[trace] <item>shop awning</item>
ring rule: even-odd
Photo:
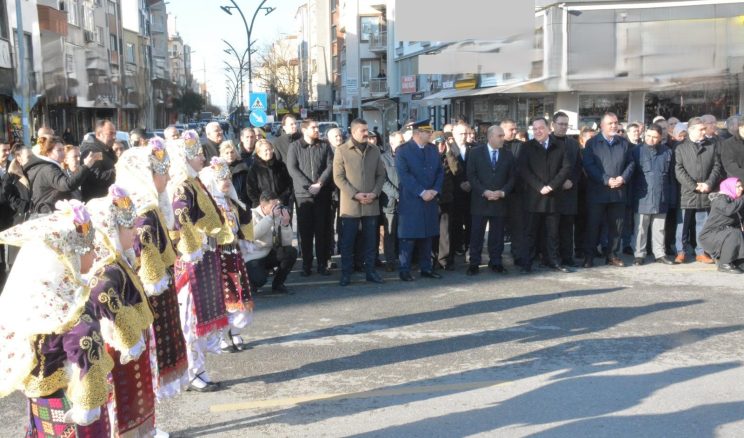
[[[468,89],[464,90],[450,89],[446,89],[425,97],[421,101],[431,106],[445,104],[444,100],[475,95],[475,93],[480,89]]]

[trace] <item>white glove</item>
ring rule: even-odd
[[[134,360],[137,360],[143,352],[145,350],[146,346],[144,339],[141,337],[137,344],[133,347],[127,352],[122,354],[120,358],[120,364],[124,365]]]
[[[74,423],[81,426],[87,426],[93,423],[99,419],[101,412],[101,408],[97,407],[91,410],[80,410],[74,407],[66,412],[64,416],[64,421],[67,423]]]

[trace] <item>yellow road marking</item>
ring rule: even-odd
[[[416,386],[391,389],[382,389],[358,392],[306,395],[288,398],[284,398],[212,405],[209,411],[213,413],[255,409],[261,409],[295,405],[314,402],[322,402],[353,399],[371,398],[444,392],[474,390],[508,383],[508,381],[495,381],[488,381],[422,386]]]

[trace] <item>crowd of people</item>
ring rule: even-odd
[[[623,253],[632,255],[633,265],[642,265],[649,259],[669,265],[691,262],[718,263],[718,272],[744,274],[744,124],[731,117],[720,135],[714,116],[694,117],[687,122],[658,118],[650,125],[620,124],[615,114],[604,113],[597,132],[583,127],[577,140],[568,135],[569,116],[559,111],[549,119],[537,118],[530,123],[532,139],[520,141],[515,121],[504,120],[487,128],[483,144],[476,143],[476,130],[461,120],[434,131],[427,121],[410,121],[388,136],[386,145],[362,118],[351,121],[348,138],[336,127],[321,140],[317,120],[284,116],[281,136],[270,141],[260,129],[243,128],[237,141],[226,140],[219,123],[207,124],[203,143],[196,131],[167,128],[162,139],[133,131],[132,144],[116,148],[114,123],[103,120],[79,147],[68,144],[47,127],[39,130],[34,146],[0,144],[2,172],[0,243],[6,245],[8,274],[0,301],[0,397],[20,389],[29,399],[29,436],[155,434],[155,403],[186,390],[208,392],[222,388],[207,373],[206,353],[239,352],[248,347],[241,334],[252,321],[255,294],[271,279],[270,293],[289,294],[285,281],[299,258],[301,276],[331,275],[333,254],[340,254],[340,286],[350,285],[354,271],[363,271],[367,282],[383,284],[379,266],[408,282],[420,277],[438,279],[464,260],[469,277],[481,273],[483,247],[487,246],[488,269],[498,275],[508,272],[503,261],[506,241],[518,271],[529,275],[535,264],[567,274],[580,265],[590,269],[599,257],[615,268],[624,266]]]

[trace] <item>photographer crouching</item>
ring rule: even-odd
[[[260,194],[260,205],[252,210],[252,214],[255,250],[245,256],[246,266],[254,293],[267,282],[268,271],[278,267],[274,275],[272,285],[272,292],[276,294],[288,294],[288,290],[284,284],[296,261],[298,254],[297,249],[292,246],[292,238],[291,217],[287,208],[281,204],[276,193],[265,191]]]

